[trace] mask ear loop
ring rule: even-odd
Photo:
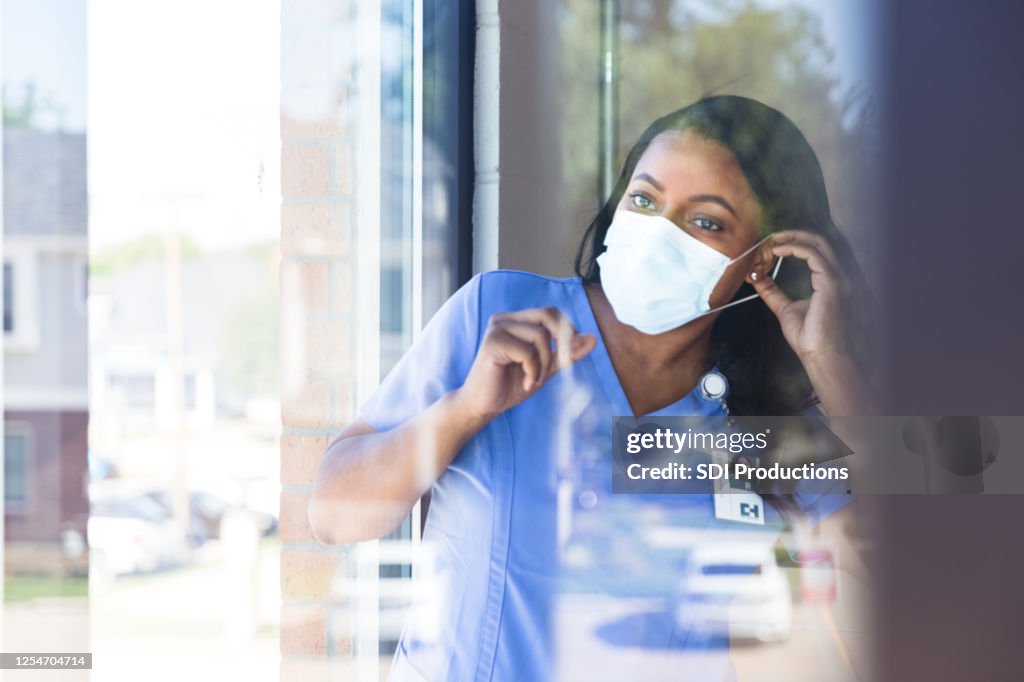
[[[749,301],[761,297],[756,293],[707,311],[701,315],[699,317],[723,310],[723,309]],[[773,236],[769,235],[729,262],[730,265],[741,259]],[[785,257],[777,257],[775,265],[771,274],[773,280],[776,278],[782,262]]]
[[[755,299],[761,297],[758,293],[753,294],[708,311],[705,315],[722,310],[729,307]],[[779,257],[772,272],[771,277],[774,281],[776,277],[784,257]]]
[[[697,317],[699,317],[722,310],[731,306],[740,304],[759,297],[760,295],[756,293],[708,311]],[[726,419],[727,426],[731,427],[736,425],[728,407],[727,398],[728,389],[726,389],[726,394],[720,397],[720,404]],[[734,263],[742,258],[758,247],[766,240],[771,238],[771,234],[754,245],[746,251],[730,261],[730,264]],[[777,257],[771,276],[773,280],[777,277],[780,267],[784,257]],[[721,377],[725,381],[728,388],[728,383],[724,376]]]

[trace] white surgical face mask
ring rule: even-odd
[[[762,240],[735,258],[731,259],[690,235],[666,218],[627,210],[617,210],[604,241],[607,250],[596,258],[600,268],[602,288],[618,319],[647,334],[658,334],[678,327],[699,317],[759,297],[754,294],[714,309],[710,309],[710,296],[728,266],[743,258],[761,244]],[[772,276],[776,276],[782,259],[778,258]]]

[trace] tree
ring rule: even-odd
[[[817,15],[802,7],[765,8],[750,0],[738,0],[713,11],[671,0],[621,1],[618,36],[618,164],[649,122],[707,94],[736,94],[755,98],[782,111],[804,132],[822,164],[835,218],[855,241],[873,218],[870,206],[878,124],[870,100],[862,90],[843,91],[835,68],[833,51],[824,38]],[[581,231],[600,205],[596,190],[598,173],[599,3],[589,0],[563,0],[561,11],[563,84],[563,171],[575,229]]]
[[[66,111],[50,97],[40,97],[34,82],[27,82],[22,84],[19,99],[16,103],[13,89],[5,85],[2,92],[3,110],[3,126],[25,128],[39,127],[45,119],[61,122]]]

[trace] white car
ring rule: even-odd
[[[187,545],[168,512],[153,500],[143,495],[113,495],[93,496],[87,533],[89,541],[91,562],[104,573],[115,575],[150,572],[158,569],[182,564],[187,556]]]
[[[792,620],[792,601],[788,582],[776,562],[771,548],[759,542],[743,543],[735,542],[699,545],[692,551],[676,604],[676,623],[681,630],[712,636],[728,636],[765,641],[782,641],[789,636]]]

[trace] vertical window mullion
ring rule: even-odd
[[[411,192],[412,215],[411,220],[411,270],[413,286],[410,292],[411,308],[411,324],[413,339],[417,338],[424,322],[423,315],[423,194],[423,73],[424,50],[423,29],[423,0],[412,0],[412,63],[411,85],[412,89]]]
[[[361,83],[376,76],[377,135],[375,140],[360,132],[360,151],[363,159],[375,154],[380,166],[363,166],[361,179],[375,171],[378,183],[371,194],[360,190],[358,204],[377,201],[377,212],[359,216],[361,238],[376,236],[378,250],[359,250],[359,269],[367,283],[375,267],[377,286],[373,297],[360,296],[360,307],[377,306],[376,320],[368,313],[358,319],[360,337],[377,334],[374,387],[418,337],[423,326],[446,298],[468,278],[470,245],[462,241],[470,235],[472,106],[470,82],[472,78],[472,42],[466,46],[464,32],[473,30],[473,3],[467,0],[452,4],[438,0],[382,0],[358,11],[378,15],[376,62],[366,63],[373,34],[360,28],[360,39],[366,46],[360,56]],[[411,579],[414,557],[420,555],[420,534],[428,504],[421,500],[398,529],[376,543],[361,543],[356,564],[361,591],[355,615],[359,633],[356,651],[359,669],[369,675],[368,659],[374,646],[379,657],[391,655],[398,633],[388,630],[405,601],[403,581]],[[361,117],[374,115],[365,101]],[[372,96],[366,87],[360,92],[365,99]],[[362,374],[369,383],[370,371],[364,367]],[[365,352],[373,348],[368,340],[362,347]]]
[[[381,7],[379,1],[358,4],[356,12],[358,69],[357,74],[357,149],[360,183],[356,206],[355,242],[358,254],[355,339],[359,361],[355,390],[357,403],[364,403],[379,382],[381,350],[380,323],[382,230],[381,221]],[[351,615],[354,621],[353,653],[356,666],[356,678],[362,682],[379,678],[379,539],[358,544],[353,550],[357,590]]]

